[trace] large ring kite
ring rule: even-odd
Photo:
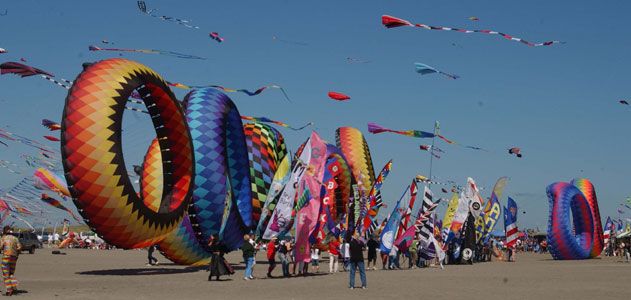
[[[206,249],[205,245],[199,242],[191,224],[188,214],[186,214],[179,226],[166,236],[159,244],[159,251],[167,258],[177,264],[198,266],[203,265],[208,265],[210,257],[210,252]],[[161,159],[162,160],[160,148],[157,140],[154,140],[147,151],[143,164],[143,170],[140,184],[141,188],[141,193],[146,205],[151,207],[159,203],[163,188]]]
[[[549,199],[550,209],[548,224],[548,242],[550,252],[554,259],[563,260],[585,259],[598,256],[602,250],[602,230],[598,208],[593,186],[587,179],[577,179],[571,183],[559,182],[548,186],[547,193]]]
[[[69,189],[75,204],[88,225],[107,242],[120,248],[134,248],[145,247],[158,242],[178,225],[182,219],[190,198],[192,178],[195,170],[192,162],[193,148],[186,120],[180,105],[162,78],[151,69],[141,64],[123,59],[108,59],[89,66],[78,76],[68,94],[63,114],[61,142],[63,164]],[[127,100],[134,90],[139,93],[151,117],[162,152],[163,181],[164,185],[159,205],[149,206],[136,193],[127,174],[124,161],[121,139],[122,117]]]
[[[195,169],[196,173],[194,185],[193,196],[189,210],[190,221],[199,241],[205,244],[213,234],[220,234],[221,239],[230,250],[236,249],[243,243],[242,234],[249,231],[252,225],[252,203],[247,146],[242,122],[237,108],[227,95],[215,89],[209,88],[192,90],[185,98],[186,114],[194,147]],[[228,208],[228,216],[224,218],[224,208]],[[226,202],[227,195],[231,196]]]

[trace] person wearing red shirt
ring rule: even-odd
[[[269,265],[267,275],[267,277],[272,278],[272,272],[276,266],[275,258],[277,250],[277,238],[273,237],[267,245],[267,257]]]
[[[331,239],[328,246],[329,246],[329,251],[328,249],[329,257],[329,273],[339,272],[338,271],[338,263],[340,251],[339,250],[340,246],[340,242],[335,238],[331,238]]]

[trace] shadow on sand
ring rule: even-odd
[[[118,276],[157,275],[181,274],[186,273],[191,273],[200,271],[205,269],[205,267],[187,267],[182,269],[170,268],[143,268],[121,269],[115,269],[97,270],[78,272],[75,274],[84,275],[111,275]]]

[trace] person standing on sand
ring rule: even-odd
[[[372,270],[376,270],[377,250],[378,246],[379,248],[379,243],[376,241],[374,237],[372,237],[368,240],[367,244],[368,252],[367,265],[367,269],[370,269],[371,261],[373,266]]]
[[[251,280],[255,278],[252,276],[254,261],[255,247],[249,242],[250,238],[249,234],[245,234],[244,237],[244,242],[241,247],[243,254],[244,261],[246,265],[246,268],[244,276],[244,280]]]
[[[315,270],[315,273],[319,273],[319,266],[320,250],[315,246],[317,245],[312,245],[311,252],[311,263]]]
[[[348,241],[345,241],[343,242],[341,252],[342,252],[344,261],[343,262],[343,267],[344,271],[347,271],[349,266],[350,258],[350,245]]]
[[[279,259],[281,262],[283,277],[289,277],[289,268],[288,247],[288,242],[282,240],[279,245],[278,251],[277,251]]]
[[[219,240],[217,235],[211,235],[208,245],[209,249],[211,253],[209,271],[209,275],[208,280],[209,282],[214,275],[216,277],[216,281],[220,281],[220,276],[225,275],[230,275],[234,274],[234,270],[232,268],[227,262],[224,257],[224,253],[226,252],[226,247]]]
[[[0,242],[0,245],[2,249],[2,273],[6,290],[5,296],[10,296],[17,292],[17,285],[18,283],[14,276],[17,260],[22,246],[17,238],[13,234],[11,226],[4,226],[3,231],[3,235]]]
[[[365,246],[363,242],[359,238],[359,234],[355,232],[349,246],[350,258],[350,269],[349,288],[354,290],[355,277],[355,273],[357,268],[359,268],[360,278],[362,284],[361,288],[366,290],[367,286],[364,261],[363,252]]]
[[[415,238],[410,246],[408,250],[409,254],[409,267],[407,268],[415,269],[417,268],[418,254],[418,250],[419,240]]]
[[[267,277],[272,278],[272,272],[276,266],[276,264],[275,257],[278,249],[277,242],[277,238],[273,237],[267,245],[267,257],[269,265],[267,275]]]
[[[336,238],[332,237],[330,241],[328,246],[329,248],[328,252],[329,254],[329,273],[337,273],[338,271],[338,264],[340,252],[339,250],[340,244],[338,240]]]
[[[154,265],[158,265],[158,260],[153,255],[153,253],[157,245],[152,245],[147,248],[148,257],[147,255],[148,261],[148,266]]]

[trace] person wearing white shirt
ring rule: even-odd
[[[343,253],[344,261],[343,267],[345,271],[347,270],[350,262],[350,244],[346,240],[341,246],[341,252]]]
[[[312,265],[314,268],[316,273],[319,273],[319,264],[320,250],[313,245],[311,249],[311,261]]]

